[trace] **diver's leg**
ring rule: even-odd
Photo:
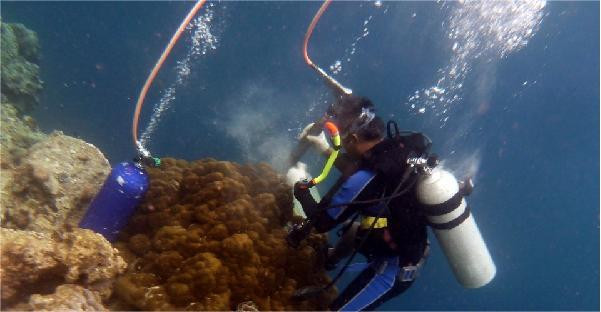
[[[362,271],[338,296],[330,305],[330,311],[338,311],[358,293],[373,279],[376,274],[375,269],[369,267]]]
[[[397,276],[399,272],[398,257],[394,257],[386,259],[382,259],[359,274],[329,307],[333,310],[354,311],[374,309],[384,302],[404,291],[409,285],[397,282]]]
[[[413,281],[403,282],[397,278],[394,285],[392,289],[391,289],[371,304],[362,310],[371,311],[377,309],[380,305],[393,298],[400,295],[405,291],[412,285]]]
[[[359,222],[353,222],[348,229],[343,235],[336,243],[334,248],[330,248],[328,251],[328,256],[326,266],[329,269],[333,269],[339,261],[351,255],[354,250],[356,234],[359,227]],[[345,226],[349,226],[346,223]]]

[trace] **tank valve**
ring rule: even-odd
[[[135,163],[139,166],[143,165],[156,168],[160,167],[161,163],[161,159],[157,157],[147,156],[143,155],[139,155],[133,159],[134,163]]]
[[[463,195],[464,196],[468,196],[472,193],[474,186],[474,185],[473,181],[471,177],[467,177],[460,181],[459,182],[459,188]]]
[[[434,155],[431,155],[426,158],[422,156],[423,157],[411,157],[407,159],[407,164],[411,166],[416,168],[419,172],[429,175],[431,174],[433,168],[434,169],[439,163],[438,156],[433,154]]]
[[[426,162],[427,166],[431,168],[432,169],[438,166],[439,162],[438,155],[433,154],[428,157]]]

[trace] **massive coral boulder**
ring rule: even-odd
[[[149,168],[150,188],[145,199],[116,243],[129,264],[128,272],[117,280],[114,293],[116,301],[124,304],[123,309],[157,310],[236,310],[239,306],[243,308],[255,307],[261,310],[310,310],[325,309],[335,293],[334,289],[310,301],[293,301],[291,295],[300,287],[325,284],[330,280],[322,268],[322,249],[326,241],[325,236],[314,234],[297,249],[290,248],[285,241],[287,224],[293,221],[291,191],[282,177],[266,164],[244,165],[210,159],[191,162],[166,158],[160,168]]]
[[[19,164],[12,170],[3,170],[2,176],[0,204],[2,208],[2,227],[50,233],[67,225],[76,227],[91,199],[99,189],[110,170],[110,166],[107,160],[97,148],[90,144],[78,139],[64,135],[60,132],[55,132],[44,139],[31,146],[20,159]]]
[[[14,103],[20,114],[29,113],[39,102],[39,94],[42,89],[42,82],[39,77],[39,43],[36,33],[28,29],[22,24],[1,23],[0,28],[1,34],[0,38],[2,47],[0,52],[1,56],[1,101]]]
[[[56,290],[56,296],[64,295],[66,290],[55,289],[63,283],[77,284],[95,292],[100,297],[106,299],[111,295],[114,278],[125,270],[127,265],[119,255],[118,250],[112,247],[104,237],[89,230],[81,229],[75,229],[70,232],[64,232],[53,235],[28,231],[15,230],[1,228],[0,232],[1,236],[1,257],[0,278],[2,282],[1,295],[2,309],[27,300],[32,304],[39,303],[43,297],[28,298],[33,294],[47,295],[52,293]],[[90,299],[86,291],[80,295]]]

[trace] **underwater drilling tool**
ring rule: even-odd
[[[324,2],[314,16],[305,34],[303,42],[303,56],[306,64],[317,72],[319,76],[323,78],[327,86],[333,91],[336,98],[347,96],[352,94],[352,90],[345,87],[311,60],[308,53],[308,44],[314,30],[319,20],[328,7],[332,0],[325,0]],[[306,132],[305,136],[300,138],[299,142],[291,153],[289,160],[289,165],[294,166],[306,152],[310,146],[306,136],[311,135],[318,135],[322,130],[323,126],[326,121],[325,116],[314,122],[312,127]]]
[[[341,140],[338,128],[332,121],[326,121],[323,126],[329,133],[333,151],[329,156],[320,174],[315,178],[299,181],[301,189],[310,189],[324,181],[328,176],[341,148]],[[313,225],[310,218],[305,218],[305,220],[299,224],[293,225],[286,239],[289,245],[295,248],[299,246],[301,241],[309,235]],[[302,207],[298,209],[302,209]]]
[[[109,241],[114,241],[121,230],[126,224],[147,191],[149,186],[149,178],[144,166],[160,167],[160,158],[153,157],[138,139],[138,127],[139,117],[144,101],[149,89],[166,59],[188,25],[207,0],[199,0],[194,5],[176,31],[147,78],[137,100],[132,123],[132,135],[137,154],[133,161],[121,162],[112,169],[100,190],[93,199],[79,225],[82,228],[90,229],[101,234]]]

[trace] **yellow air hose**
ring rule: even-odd
[[[333,145],[333,150],[325,164],[323,169],[320,175],[312,179],[309,183],[308,187],[312,187],[320,183],[326,179],[338,155],[341,144],[341,140],[339,132],[337,126],[333,122],[327,121],[324,126],[328,131],[330,135],[331,141]]]

